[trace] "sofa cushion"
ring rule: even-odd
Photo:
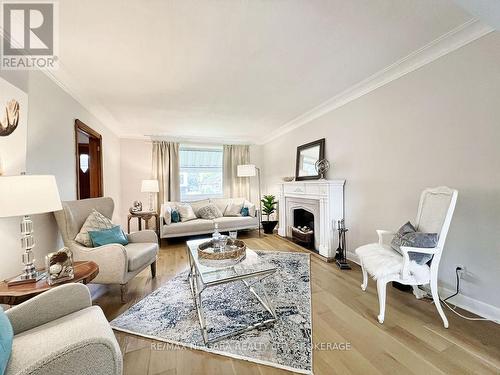
[[[13,329],[11,324],[8,318],[0,306],[0,374],[4,374],[5,369],[11,355],[13,340]]]
[[[203,232],[210,233],[214,228],[214,224],[212,220],[199,219],[195,219],[187,222],[181,223],[173,223],[167,226],[163,226],[163,235],[178,235]]]
[[[222,213],[217,206],[213,203],[210,203],[198,209],[197,216],[202,219],[212,220],[213,219],[224,216],[222,214]]]
[[[224,231],[234,229],[245,228],[258,227],[258,222],[257,218],[249,216],[238,216],[230,217],[224,216],[226,217],[221,217],[213,220],[213,222],[218,224],[219,231]]]
[[[196,216],[193,209],[190,204],[184,203],[180,204],[179,203],[176,207],[180,215],[181,222],[184,222],[196,219]]]
[[[226,208],[225,213],[224,211],[224,216],[241,216],[241,210],[245,201],[242,199],[232,199]]]
[[[114,374],[121,373],[122,363],[120,350],[114,334],[101,309],[95,305],[52,321],[35,328],[14,336],[12,356],[7,367],[6,374],[66,374],[85,373]],[[87,358],[92,358],[92,367]],[[87,371],[83,372],[86,367]]]
[[[226,208],[231,201],[231,199],[227,198],[210,198],[210,202],[215,204],[218,207],[222,214],[225,212]]]
[[[162,206],[163,212],[162,210],[164,222],[165,225],[169,225],[172,221],[172,207],[168,205],[164,205]]]
[[[158,245],[155,243],[130,243],[124,247],[127,253],[128,265],[128,271],[130,272],[135,271],[141,268],[149,261],[157,255],[158,249]]]
[[[204,200],[192,201],[188,202],[191,206],[193,208],[194,214],[197,216],[195,217],[200,217],[198,211],[199,213],[199,209],[208,205],[209,203],[210,205],[210,200],[208,199],[202,199]]]
[[[99,212],[94,209],[91,214],[87,218],[84,223],[79,232],[75,238],[75,241],[87,247],[93,247],[92,242],[88,232],[91,231],[97,231],[105,229],[111,229],[114,225],[111,220]]]
[[[248,215],[254,217],[256,216],[256,208],[255,204],[250,202],[246,200],[245,200],[243,204],[242,212],[244,208],[247,208],[248,210]],[[243,216],[245,216],[244,214]]]

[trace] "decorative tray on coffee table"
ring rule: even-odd
[[[224,248],[220,248],[214,245],[214,241],[212,240],[203,243],[198,246],[198,256],[200,259],[215,260],[236,260],[241,258],[245,256],[246,252],[246,246],[244,242],[240,240],[234,239],[229,238]]]

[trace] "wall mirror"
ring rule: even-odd
[[[325,138],[319,140],[308,143],[297,147],[296,166],[296,174],[295,178],[297,181],[304,180],[308,180],[319,179],[320,176],[316,170],[315,165],[318,160],[324,159],[324,154]]]

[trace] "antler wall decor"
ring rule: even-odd
[[[10,100],[5,107],[5,115],[0,125],[0,136],[7,136],[14,132],[18,125],[19,121],[19,111],[20,107],[18,102],[14,99]]]

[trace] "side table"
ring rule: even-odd
[[[149,222],[152,217],[156,218],[155,219],[155,230],[158,236],[158,238],[160,237],[159,224],[159,215],[157,212],[151,211],[140,211],[142,212],[130,213],[128,214],[127,223],[127,228],[129,235],[130,233],[130,222],[132,218],[137,218],[138,224],[138,230],[141,231],[142,229],[142,220],[146,221],[145,222],[145,229],[150,229],[149,226]]]
[[[35,283],[30,283],[8,286],[5,281],[0,282],[0,304],[13,305],[19,304],[35,296],[65,283],[75,283],[79,282],[86,284],[93,280],[99,272],[99,267],[95,262],[89,261],[76,261],[74,264],[74,279],[52,285],[48,284],[45,278]]]

